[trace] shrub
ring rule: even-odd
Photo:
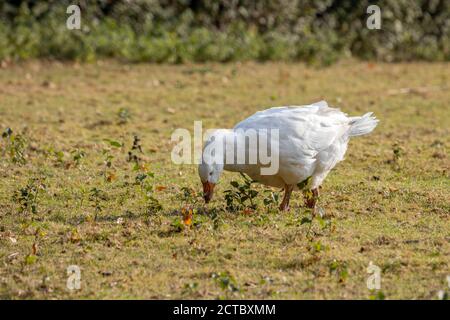
[[[418,59],[423,60],[449,60],[450,56],[450,2],[443,0],[428,1],[386,0],[373,1],[331,0],[316,1],[310,0],[266,0],[257,2],[249,0],[229,1],[225,0],[205,1],[138,0],[131,2],[126,0],[81,2],[82,16],[82,30],[67,30],[65,23],[68,16],[64,10],[74,1],[65,0],[57,1],[8,0],[0,4],[0,59],[52,58],[90,61],[100,57],[112,57],[134,62],[166,62],[171,63],[246,60],[299,60],[326,65],[332,63],[342,56],[350,54],[361,58],[393,61]],[[367,17],[366,8],[371,4],[376,4],[381,8],[382,30],[368,30],[365,25]]]

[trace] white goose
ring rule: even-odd
[[[268,130],[279,129],[279,168],[276,173],[269,175],[262,175],[260,169],[265,166],[259,162],[255,164],[236,164],[236,161],[222,161],[204,161],[199,166],[199,175],[203,185],[204,198],[207,203],[211,200],[214,188],[223,170],[245,173],[254,180],[268,186],[284,188],[285,194],[279,209],[284,210],[289,210],[289,202],[292,191],[307,188],[309,196],[305,200],[305,204],[311,208],[315,208],[318,199],[320,186],[328,174],[338,162],[343,160],[350,137],[368,134],[377,126],[378,121],[370,112],[360,117],[349,117],[338,109],[330,108],[324,100],[310,105],[286,107],[276,107],[258,112],[237,124],[233,129],[218,130],[206,142],[203,151],[203,161],[206,158],[205,148],[219,137],[237,139],[243,130],[251,129],[258,130],[264,129]],[[245,150],[247,157],[249,150]]]

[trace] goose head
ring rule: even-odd
[[[219,164],[215,163],[209,164],[204,162],[199,165],[198,170],[199,174],[203,187],[203,197],[206,203],[207,203],[212,199],[214,188],[218,181],[223,170],[223,164]]]
[[[222,129],[216,129],[218,130],[213,130],[207,133],[207,138],[203,149],[201,161],[198,168],[199,175],[203,186],[203,198],[207,204],[212,199],[214,188],[218,181],[224,169],[225,151],[225,145],[226,137],[233,134],[232,130]]]

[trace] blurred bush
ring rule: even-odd
[[[113,57],[128,61],[167,62],[171,63],[244,60],[299,60],[325,65],[332,63],[342,56],[350,56],[388,61],[432,60],[450,60],[450,0],[382,0],[378,1],[330,0],[317,1],[311,0],[159,0],[51,0],[47,1],[31,0],[4,0],[0,5],[0,59],[54,58],[89,61],[101,57]],[[66,29],[67,8],[71,3],[80,5],[82,12],[82,30],[70,30]],[[382,30],[370,30],[366,27],[367,7],[371,4],[376,4],[381,8]]]

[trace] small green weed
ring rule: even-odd
[[[6,154],[8,154],[10,158],[13,163],[22,165],[26,163],[26,159],[25,152],[27,145],[27,141],[24,135],[18,134],[14,134],[10,128],[7,128],[2,134],[2,138],[5,144],[5,149]]]
[[[38,211],[38,196],[40,192],[45,190],[46,188],[45,184],[40,180],[35,178],[30,180],[26,186],[15,191],[13,195],[13,201],[19,204],[19,213],[31,213],[36,214]]]
[[[244,180],[242,184],[237,181],[231,181],[230,184],[233,188],[224,191],[225,195],[226,207],[228,211],[234,212],[246,209],[250,209],[255,210],[257,206],[253,199],[258,195],[258,191],[252,189],[250,185],[254,182],[245,175],[240,173]]]

